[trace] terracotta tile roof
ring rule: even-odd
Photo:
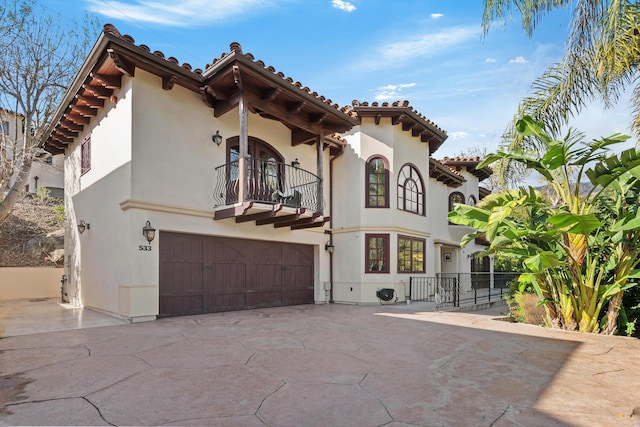
[[[451,157],[453,158],[446,157],[442,160],[443,164],[447,165],[448,167],[456,169],[458,172],[464,166],[469,172],[475,176],[481,181],[487,178],[492,175],[493,171],[490,167],[476,168],[482,159],[477,156],[473,157]]]
[[[316,92],[312,92],[309,87],[304,86],[290,77],[286,77],[284,73],[277,71],[273,66],[266,66],[262,60],[256,60],[254,56],[250,53],[244,53],[240,43],[233,41],[230,45],[230,52],[224,52],[218,57],[214,58],[210,64],[206,64],[204,72],[201,68],[192,69],[191,65],[187,63],[180,63],[177,59],[171,56],[167,58],[162,51],[154,51],[153,55],[163,59],[172,64],[178,66],[199,76],[204,74],[210,69],[230,55],[235,54],[243,56],[255,64],[272,73],[293,86],[340,111],[344,113],[348,113],[349,107],[342,107],[321,95]],[[104,32],[115,36],[147,52],[151,52],[150,48],[144,44],[136,45],[134,38],[129,35],[121,35],[119,31],[111,24],[104,25]]]
[[[387,102],[377,103],[379,102],[372,102],[370,106],[368,102],[361,102],[357,100],[352,100],[352,107],[369,107],[378,108],[376,107],[388,108],[390,107],[407,108],[416,115],[436,129],[445,134],[448,133],[438,126],[421,113],[411,106],[409,100],[404,100],[402,101],[398,100],[391,103]],[[352,114],[357,114],[353,108],[352,109]]]
[[[445,131],[409,105],[409,101],[396,101],[391,103],[387,102],[380,103],[376,102],[371,103],[354,100],[351,107],[346,110],[351,116],[359,120],[363,117],[373,117],[377,126],[380,122],[381,117],[390,117],[392,121],[392,125],[401,125],[403,131],[411,132],[411,136],[419,138],[421,142],[428,143],[431,155],[437,150],[448,137]]]
[[[357,120],[349,115],[347,107],[342,107],[298,82],[258,60],[251,53],[243,53],[241,45],[236,42],[230,43],[230,51],[213,60],[205,69],[195,68],[171,56],[167,57],[160,51],[153,51],[145,44],[136,45],[133,37],[121,34],[112,24],[106,24],[101,35],[56,113],[54,121],[48,129],[42,145],[53,151],[62,152],[73,140],[82,126],[89,124],[90,117],[95,117],[98,109],[104,107],[104,101],[95,98],[109,99],[109,94],[120,86],[120,78],[124,73],[132,76],[137,67],[162,77],[162,89],[170,90],[176,84],[201,94],[204,101],[212,107],[216,89],[209,87],[221,76],[229,76],[231,68],[240,67],[240,72],[253,84],[259,84],[259,90],[270,91],[274,94],[269,100],[257,99],[261,102],[262,114],[269,117],[267,104],[277,98],[282,108],[292,108],[308,117],[309,128],[315,133],[327,131],[345,131],[357,124]],[[81,123],[70,123],[68,115],[80,116]],[[218,84],[225,85],[222,90],[229,90],[229,79]],[[293,126],[301,126],[301,121],[294,121]],[[64,122],[68,123],[67,129],[60,129]],[[279,109],[280,119],[283,113]],[[90,97],[89,104],[84,105]]]
[[[466,180],[463,176],[454,169],[446,165],[442,161],[429,157],[429,173],[430,177],[442,182],[448,186],[456,188],[462,185]]]

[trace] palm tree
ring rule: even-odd
[[[511,19],[514,11],[521,16],[523,28],[530,37],[543,16],[554,9],[569,7],[573,9],[570,33],[566,45],[565,55],[560,61],[547,69],[532,85],[533,92],[522,101],[503,138],[503,144],[512,148],[524,148],[541,149],[534,138],[525,138],[516,131],[515,126],[517,119],[526,115],[544,123],[549,132],[557,138],[562,127],[592,101],[599,99],[608,107],[617,103],[621,93],[632,88],[632,103],[633,111],[631,126],[635,134],[640,135],[640,82],[637,73],[640,62],[640,7],[635,0],[484,0],[483,26],[485,37],[494,21],[505,23]]]

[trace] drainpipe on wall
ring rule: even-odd
[[[335,156],[334,158],[330,158],[329,171],[329,183],[330,191],[329,200],[330,204],[329,211],[330,218],[329,225],[329,240],[332,246],[333,244],[333,233],[332,235],[334,217],[333,219],[333,161],[335,160]],[[329,279],[330,287],[329,303],[334,303],[333,294],[333,289],[334,285],[333,280],[333,251],[329,253],[330,261],[330,275]]]

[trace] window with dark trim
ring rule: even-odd
[[[475,196],[474,195],[470,195],[468,198],[468,205],[472,206],[476,206],[477,204],[477,200]]]
[[[425,273],[425,268],[424,260],[425,256],[425,239],[406,236],[398,236],[398,273]]]
[[[91,137],[89,136],[82,142],[81,147],[81,176],[88,172],[91,168]]]
[[[425,195],[424,187],[422,178],[417,169],[413,165],[405,164],[401,169],[398,178],[398,209],[414,213],[420,215],[424,215]]]
[[[455,206],[455,204],[464,204],[465,202],[465,198],[463,194],[459,192],[451,192],[449,196],[449,211],[453,210]]]
[[[365,273],[389,273],[389,234],[365,234],[365,240],[366,244],[365,251]]]
[[[381,157],[373,157],[366,163],[366,202],[365,206],[368,208],[389,208],[389,198],[388,194],[389,184],[389,175],[385,160]]]
[[[4,121],[3,123],[2,121],[2,131],[4,135],[9,135],[9,123],[8,121]]]

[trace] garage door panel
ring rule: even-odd
[[[200,236],[176,233],[161,232],[160,247],[160,315],[171,315],[190,314],[307,303],[314,303],[314,248],[308,245],[236,239],[226,237]]]
[[[178,296],[173,295],[169,296],[160,296],[159,307],[161,315],[167,316],[180,315],[199,314],[203,312],[204,305],[202,295],[186,295]]]
[[[282,286],[283,304],[288,305],[303,304],[313,302],[314,298],[314,289],[313,282],[308,278],[313,277],[313,266],[290,266],[283,274]]]

